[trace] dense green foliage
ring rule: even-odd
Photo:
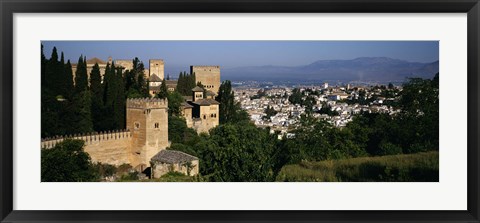
[[[100,68],[97,63],[93,66],[88,79],[86,59],[83,55],[79,57],[75,73],[75,85],[73,81],[72,66],[69,60],[65,64],[63,52],[59,60],[57,49],[53,48],[51,58],[47,59],[44,54],[42,45],[41,64],[41,78],[42,82],[41,97],[42,104],[41,111],[41,129],[42,137],[51,137],[59,135],[66,135],[91,132],[94,131],[103,131],[121,129],[125,129],[125,104],[126,98],[135,98],[150,97],[148,90],[148,82],[144,76],[144,68],[143,63],[136,58],[133,61],[133,69],[124,72],[120,67],[116,67],[115,64],[107,64],[104,75],[102,80]],[[179,112],[178,108],[175,112]]]
[[[338,116],[339,114],[338,112],[331,109],[331,106],[329,106],[325,104],[323,104],[321,108],[318,112],[318,113],[323,114],[325,114],[329,116]]]
[[[220,85],[218,94],[216,100],[220,103],[219,108],[219,120],[220,124],[240,122],[249,120],[248,114],[240,108],[240,104],[234,101],[234,93],[232,89],[231,83],[228,79]]]
[[[332,160],[316,162],[308,162],[304,161],[298,164],[287,165],[283,167],[276,180],[278,181],[303,182],[309,182],[313,181],[318,182],[376,182],[380,181],[387,182],[438,182],[439,178],[439,157],[438,152],[429,152],[425,153],[407,154],[377,157],[367,157],[338,160]]]
[[[270,119],[270,117],[275,116],[277,113],[273,107],[267,106],[267,107],[264,111],[266,115],[263,117],[266,119]]]
[[[277,140],[275,135],[271,135],[268,130],[256,128],[252,123],[240,123],[238,124],[225,124],[215,128],[210,131],[210,136],[203,136],[203,139],[196,146],[196,152],[201,159],[200,166],[200,171],[202,175],[207,176],[210,181],[238,182],[241,181],[271,181],[275,179],[276,173],[274,169],[276,160],[274,155],[277,149]]]
[[[438,151],[439,145],[439,140],[438,73],[433,80],[423,79],[410,79],[404,86],[400,96],[399,104],[401,112],[393,115],[378,113],[363,113],[358,115],[343,128],[336,128],[326,122],[315,119],[307,115],[302,118],[300,127],[294,131],[295,137],[284,142],[291,154],[289,163],[297,163],[303,160],[316,161],[367,156],[378,156],[431,151]]]
[[[296,104],[304,106],[306,110],[305,110],[307,114],[311,113],[313,110],[313,106],[315,103],[315,98],[312,96],[319,93],[315,91],[315,92],[310,89],[306,89],[305,91],[301,92],[299,88],[295,88],[292,90],[292,94],[288,97],[289,102],[293,104]]]
[[[169,92],[167,96],[168,102],[168,109],[169,115],[181,116],[181,104],[185,101],[183,97],[179,92],[175,91],[171,92]]]
[[[105,125],[103,119],[105,110],[104,107],[104,103],[103,99],[104,95],[102,83],[102,79],[99,66],[97,62],[92,69],[90,76],[90,90],[92,98],[91,99],[91,106],[93,126],[94,130],[98,131],[104,128],[103,125]]]
[[[192,91],[191,91],[196,85],[195,78],[195,74],[188,74],[185,72],[179,74],[179,78],[178,78],[176,91],[180,93],[181,95],[186,96],[190,96],[192,95]]]
[[[164,99],[168,97],[168,90],[166,85],[166,81],[164,80],[163,80],[160,87],[160,91],[158,92],[156,96],[159,98]]]
[[[56,48],[53,48],[50,60],[46,59],[42,50],[42,88],[41,97],[42,105],[41,109],[42,137],[51,137],[57,135],[73,134],[83,132],[89,132],[93,130],[91,104],[91,95],[88,88],[88,81],[86,69],[85,59],[81,56],[77,65],[75,80],[77,84],[74,87],[73,83],[72,66],[69,61],[65,64],[63,52],[59,62]]]
[[[79,93],[88,90],[88,78],[87,69],[86,58],[82,56],[80,56],[78,61],[77,64],[75,75],[75,93]]]
[[[182,143],[186,145],[192,146],[196,144],[197,143],[199,139],[197,134],[195,130],[192,129],[187,127],[184,117],[170,116],[168,118],[169,141],[173,143]]]
[[[125,80],[125,91],[128,99],[129,98],[141,98],[150,97],[148,87],[148,81],[145,77],[144,70],[145,70],[144,65],[137,57],[135,57],[132,62],[133,62],[133,68],[124,72]]]
[[[41,156],[41,178],[42,182],[70,182],[93,181],[97,180],[97,176],[94,169],[93,165],[91,164],[89,155],[83,151],[84,142],[81,140],[72,140],[68,139],[58,144],[52,149],[42,149]]]
[[[199,176],[188,176],[182,173],[178,172],[169,172],[159,178],[156,178],[141,180],[141,182],[199,182],[203,181],[203,178]]]

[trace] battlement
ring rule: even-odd
[[[164,64],[164,60],[162,59],[150,59],[149,62],[151,66],[154,62],[156,65],[156,63],[164,65],[162,64]]]
[[[168,100],[166,99],[152,98],[139,98],[135,99],[127,99],[126,105],[128,110],[128,108],[138,108],[142,109],[155,108],[167,108],[168,106]]]
[[[125,130],[119,130],[100,132],[95,132],[83,134],[78,134],[62,136],[58,136],[50,138],[43,138],[41,141],[41,148],[49,149],[54,147],[58,143],[62,142],[66,139],[79,139],[85,141],[85,145],[89,145],[103,141],[108,141],[122,139],[128,139],[132,137],[129,130],[123,129]]]
[[[196,69],[194,68],[199,69],[220,69],[220,66],[216,65],[193,65],[192,64],[191,69]]]

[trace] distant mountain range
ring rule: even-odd
[[[255,66],[231,68],[223,68],[221,72],[223,80],[298,80],[317,81],[330,80],[355,81],[403,81],[408,77],[433,78],[435,74],[439,71],[439,61],[428,63],[411,62],[385,57],[362,57],[350,60],[319,60],[310,64],[301,66]]]

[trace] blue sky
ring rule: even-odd
[[[43,41],[45,57],[50,58],[52,48],[56,46],[59,53],[63,51],[66,58],[75,63],[80,55],[84,55],[88,58],[96,57],[105,60],[110,56],[115,59],[131,59],[137,57],[144,62],[147,68],[149,59],[164,59],[166,72],[173,72],[177,73],[182,70],[188,71],[190,65],[219,65],[225,68],[248,66],[275,65],[290,66],[306,65],[318,60],[347,59],[353,59],[359,57],[388,57],[415,62],[433,62],[439,59],[439,41],[433,41]]]

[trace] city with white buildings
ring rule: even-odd
[[[334,126],[340,128],[346,126],[348,122],[352,121],[354,115],[364,112],[369,113],[387,113],[392,115],[400,111],[399,109],[394,106],[398,99],[398,94],[402,87],[392,86],[371,86],[353,87],[349,85],[339,86],[329,86],[328,82],[317,86],[312,85],[291,87],[283,86],[276,86],[260,87],[256,84],[249,83],[245,85],[234,87],[235,100],[240,103],[242,109],[248,112],[252,121],[259,127],[270,127],[272,134],[276,131],[280,132],[279,137],[286,135],[287,137],[292,135],[291,131],[295,129],[302,115],[308,114],[316,118],[325,120]]]

